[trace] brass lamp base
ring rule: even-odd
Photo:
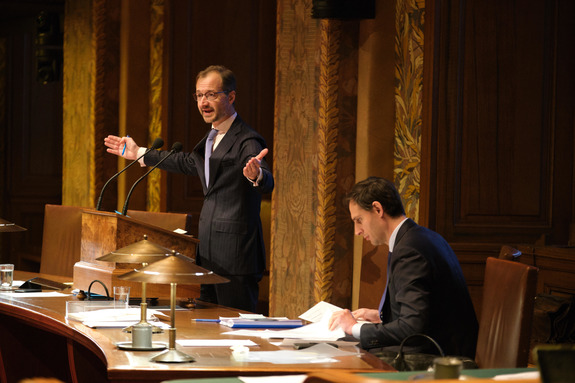
[[[150,361],[162,363],[178,363],[195,362],[195,359],[191,356],[180,351],[176,349],[175,344],[176,334],[176,330],[177,329],[173,328],[168,329],[169,335],[169,349],[151,358]]]

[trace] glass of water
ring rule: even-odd
[[[0,289],[5,290],[9,290],[12,288],[13,280],[14,265],[12,264],[0,264]]]

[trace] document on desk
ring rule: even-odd
[[[127,322],[130,325],[139,322],[141,318],[141,308],[129,308],[127,309],[102,309],[90,311],[67,313],[67,318],[83,322],[86,326],[93,327],[125,327]],[[159,317],[168,317],[159,311],[147,309],[146,315],[149,322],[157,321]]]
[[[258,344],[250,340],[236,339],[182,339],[180,340],[176,340],[177,344],[183,347],[230,347],[234,346],[255,347],[259,346]]]
[[[23,292],[22,293],[18,292],[9,291],[7,292],[0,292],[0,296],[1,295],[5,297],[8,295],[17,298],[43,297],[41,298],[50,297],[62,297],[67,296],[72,294],[64,294],[60,292],[49,291],[43,292],[27,292],[29,293]]]
[[[267,383],[271,381],[275,383],[302,383],[309,377],[305,374],[298,374],[296,375],[284,375],[262,376],[239,376],[238,378],[241,382],[246,383]]]
[[[262,331],[252,330],[241,330],[226,332],[226,334],[249,336],[255,336],[263,338],[282,338],[303,339],[307,341],[335,341],[346,336],[345,332],[340,328],[330,331],[327,323],[334,312],[342,309],[338,307],[322,301],[300,316],[300,318],[308,321],[315,322],[304,326],[296,328],[283,330],[266,330]]]
[[[329,320],[329,316],[335,312],[343,310],[339,307],[324,301],[321,301],[308,310],[304,313],[298,317],[302,319],[314,323],[320,322],[325,319],[327,315]]]
[[[267,351],[251,351],[233,356],[237,361],[248,362],[264,362],[276,364],[329,363],[335,363],[340,361],[334,357],[351,356],[357,356],[359,352],[350,352],[340,350],[327,344],[318,344],[303,350],[289,350]]]

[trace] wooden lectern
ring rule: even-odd
[[[81,261],[74,264],[74,273],[73,277],[74,287],[86,291],[94,280],[99,280],[108,287],[109,294],[113,296],[113,286],[131,286],[130,297],[141,297],[141,283],[127,281],[118,279],[119,276],[129,272],[136,268],[142,268],[141,264],[129,264],[97,261],[96,259],[109,253],[144,239],[145,234],[149,241],[195,259],[196,248],[199,241],[192,236],[173,232],[140,220],[114,213],[91,210],[84,210],[82,216]],[[148,283],[146,295],[151,298],[170,298],[170,285]],[[180,285],[177,291],[180,298],[194,298],[199,297],[199,285]],[[98,283],[94,283],[90,291],[99,294],[105,294],[104,288]]]

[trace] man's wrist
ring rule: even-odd
[[[254,180],[248,177],[246,177],[252,184],[255,187],[257,187],[261,181],[263,177],[263,173],[261,168],[260,166],[258,177]]]
[[[144,161],[144,157],[143,156],[147,149],[148,148],[143,147],[139,147],[137,151],[137,157],[135,158],[140,158],[138,162],[140,163],[140,166],[144,167],[146,166]]]

